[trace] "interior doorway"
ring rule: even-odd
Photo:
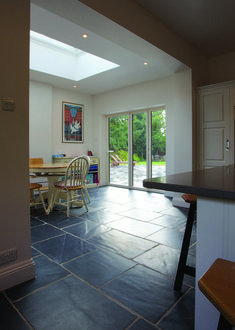
[[[139,111],[134,111],[123,114],[116,114],[108,117],[108,127],[109,135],[108,140],[109,160],[109,184],[112,185],[122,186],[130,188],[143,189],[143,180],[147,178],[165,175],[166,169],[166,113],[164,108],[155,108],[151,109],[146,109]]]

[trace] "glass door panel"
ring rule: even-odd
[[[110,184],[122,185],[123,186],[128,186],[128,115],[121,116],[109,117],[109,159],[110,169],[109,173],[110,179]]]
[[[152,117],[152,121],[151,125],[152,127],[151,131],[152,131],[151,142],[152,148],[151,146],[152,154],[152,177],[164,176],[166,172],[166,163],[165,159],[166,153],[166,115],[165,110],[159,110],[157,111],[153,111],[151,117]]]
[[[166,150],[166,115],[165,110],[147,110],[140,112],[133,112],[120,116],[109,117],[108,121],[109,125],[109,172],[110,184],[139,188],[143,188],[143,180],[150,177],[164,176],[166,172],[166,164],[165,160]]]
[[[146,127],[146,118],[147,112],[141,113],[136,113],[132,115],[132,147],[133,145],[132,152],[132,156],[133,176],[133,187],[143,188],[143,181],[147,176],[147,152]]]

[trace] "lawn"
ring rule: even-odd
[[[166,164],[166,162],[164,161],[159,161],[157,162],[152,162],[152,166],[165,166]],[[137,165],[146,165],[146,161],[138,161],[139,162],[135,164]]]

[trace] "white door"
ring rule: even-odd
[[[231,93],[232,89],[228,86],[223,87],[213,86],[199,89],[198,98],[200,116],[199,114],[199,139],[200,143],[199,148],[199,167],[204,168],[227,165],[233,163],[234,155],[234,119],[233,108],[231,100]]]

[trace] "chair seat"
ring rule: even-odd
[[[59,189],[72,190],[83,189],[84,186],[81,185],[77,186],[71,185],[70,180],[67,180],[67,184],[65,188],[65,182],[63,181],[59,181],[55,183],[54,182],[54,186]]]
[[[198,283],[199,288],[201,291],[207,298],[217,309],[229,323],[233,326],[235,326],[235,270],[235,263],[227,260],[221,259],[216,259],[215,261],[207,271],[201,278]]]
[[[42,187],[42,185],[38,183],[30,183],[30,190],[38,189]]]
[[[48,190],[48,186],[43,186],[42,184],[36,183],[30,183],[30,190],[39,189],[39,187],[41,191],[47,191]]]
[[[192,204],[196,204],[197,200],[197,195],[192,194],[188,194],[186,193],[181,196],[185,201],[186,202]]]

